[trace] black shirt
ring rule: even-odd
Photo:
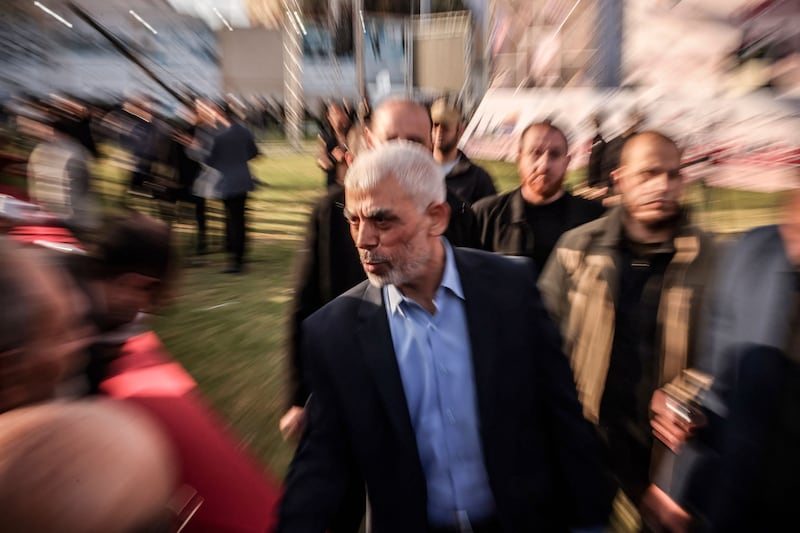
[[[664,273],[674,254],[672,245],[642,245],[623,239],[620,246],[619,291],[616,309],[615,332],[607,377],[600,409],[600,422],[605,434],[616,472],[622,488],[635,503],[648,484],[652,435],[649,423],[649,406],[652,395],[658,384],[660,366],[657,345],[661,337],[657,318]]]
[[[574,227],[568,223],[568,200],[566,195],[562,195],[559,199],[548,204],[538,205],[531,204],[526,202],[525,214],[527,221],[533,232],[533,253],[532,258],[540,273],[562,233]]]

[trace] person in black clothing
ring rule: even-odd
[[[118,357],[126,339],[148,329],[147,314],[164,301],[177,274],[172,232],[166,223],[133,210],[125,209],[106,216],[102,222],[103,231],[84,238],[81,243],[86,253],[68,255],[65,260],[65,267],[80,288],[88,303],[87,317],[97,333],[88,350],[88,359],[82,373],[85,378],[88,394],[98,394],[100,384],[107,376],[109,365]]]
[[[316,163],[326,174],[326,185],[330,186],[343,179],[347,166],[344,157],[348,149],[347,144],[347,135],[352,125],[352,121],[348,113],[342,105],[336,102],[332,102],[327,105],[326,114],[326,123],[319,135],[320,153]]]
[[[122,112],[118,114],[117,122],[121,125],[121,141],[124,147],[130,151],[133,159],[133,169],[130,179],[129,190],[135,192],[152,192],[151,187],[155,180],[155,167],[169,152],[169,133],[162,121],[156,116],[153,101],[147,96],[133,97],[123,105]]]
[[[246,204],[248,193],[254,190],[256,184],[249,167],[249,161],[259,156],[260,152],[252,133],[241,121],[237,112],[230,104],[226,104],[220,117],[223,126],[214,135],[207,155],[204,160],[205,164],[219,172],[221,176],[216,188],[223,201],[225,209],[225,222],[226,248],[230,255],[230,265],[222,273],[239,274],[243,272],[246,247]]]
[[[467,157],[457,146],[464,129],[461,113],[453,106],[448,103],[446,98],[442,98],[432,103],[430,111],[433,125],[432,136],[434,158],[442,167],[445,172],[447,187],[463,200],[471,205],[482,198],[497,194],[496,189],[491,177],[484,169],[470,161]]]
[[[620,163],[620,158],[623,147],[627,141],[629,139],[639,132],[644,122],[644,117],[642,113],[636,110],[632,110],[629,114],[627,127],[623,133],[618,136],[611,139],[607,142],[603,150],[600,167],[601,167],[599,186],[609,186],[613,185],[613,181],[611,173],[619,167]]]
[[[587,171],[587,183],[589,187],[608,187],[609,183],[604,177],[602,171],[603,158],[605,150],[607,144],[601,132],[601,118],[599,113],[592,115],[592,122],[595,129],[595,133],[592,142]]]
[[[99,152],[92,130],[92,110],[89,105],[73,97],[59,96],[54,97],[53,108],[56,113],[57,122],[56,128],[78,141],[95,158],[99,158]]]
[[[570,160],[566,135],[550,122],[538,122],[527,126],[520,137],[517,163],[521,182],[521,186],[507,193],[482,199],[473,206],[479,225],[481,242],[484,249],[504,254],[531,257],[540,272],[562,233],[599,217],[605,212],[602,204],[571,195],[564,189],[564,178]]]

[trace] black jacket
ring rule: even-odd
[[[300,329],[302,321],[331,300],[367,278],[364,271],[350,233],[350,228],[343,215],[344,189],[340,184],[333,184],[313,208],[306,230],[305,246],[298,255],[292,307],[289,325],[289,400],[291,405],[300,406],[304,405],[309,393],[302,364],[299,357]],[[468,205],[448,190],[447,201],[451,209],[450,221],[445,236],[453,246],[478,247],[479,243],[476,219]]]
[[[526,217],[526,202],[522,196],[520,187],[509,192],[484,199],[472,206],[477,218],[480,233],[481,247],[486,250],[508,255],[534,257],[534,232]],[[563,232],[600,217],[606,211],[601,203],[573,196],[566,192],[567,214],[562,222]]]
[[[490,175],[481,167],[471,162],[464,153],[459,150],[458,153],[459,160],[446,176],[446,186],[451,190],[459,197],[470,205],[485,197],[497,194],[496,188]]]
[[[543,307],[528,263],[474,250],[455,249],[455,259],[464,292],[484,461],[503,532],[563,531],[569,526],[584,527],[606,523],[613,494],[594,429],[583,417],[567,359],[561,351],[559,334]],[[364,281],[304,321],[302,350],[312,372],[313,394],[307,407],[307,427],[289,470],[280,513],[279,531],[322,533],[329,524],[354,477],[366,485],[375,533],[427,531],[426,484],[380,289]]]

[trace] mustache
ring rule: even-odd
[[[390,258],[386,256],[384,256],[365,250],[359,250],[360,261],[363,263],[376,263],[389,262]]]
[[[655,196],[650,196],[640,199],[639,205],[644,205],[655,202],[661,202],[666,205],[673,206],[678,206],[679,202],[675,199],[665,198],[659,195],[653,195]]]

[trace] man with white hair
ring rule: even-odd
[[[396,140],[359,156],[345,178],[345,213],[368,280],[341,295],[303,322],[301,354],[309,370],[312,394],[307,407],[307,425],[288,474],[278,531],[323,533],[336,515],[354,481],[363,484],[369,497],[372,530],[379,533],[412,531],[493,533],[503,531],[556,531],[571,528],[599,528],[607,522],[612,494],[593,427],[583,418],[568,363],[560,350],[560,339],[539,298],[532,270],[525,261],[453,246],[443,237],[449,217],[443,172],[425,147]]]

